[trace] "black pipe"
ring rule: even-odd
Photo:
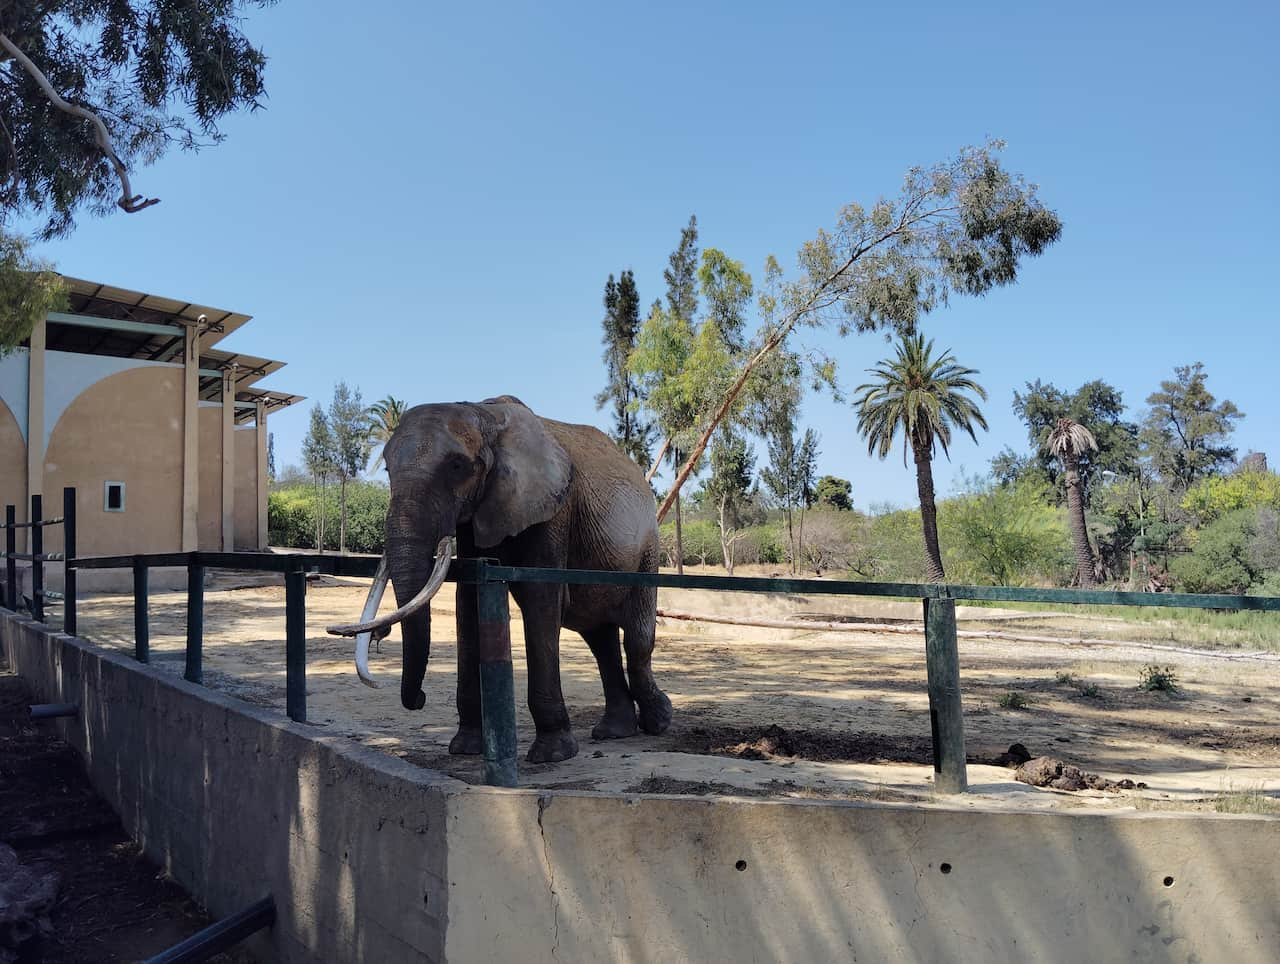
[[[272,926],[276,918],[276,910],[273,897],[268,896],[239,912],[215,923],[180,943],[146,960],[142,964],[190,964],[206,960],[224,951],[262,928]]]
[[[16,561],[14,557],[16,552],[16,505],[8,504],[5,509],[6,566],[5,593],[5,605],[15,613],[19,608],[19,600],[16,587]]]
[[[42,555],[43,551],[43,529],[38,523],[42,521],[42,497],[39,493],[30,496],[31,506],[30,522],[37,523],[31,530],[30,544],[32,559],[32,600],[30,610],[32,618],[38,622],[44,622],[44,571]]]
[[[76,549],[76,488],[64,486],[63,496],[64,566],[63,620],[63,632],[73,636],[77,634],[77,584],[74,560]]]
[[[66,717],[75,717],[78,713],[78,704],[72,703],[62,703],[58,704],[38,704],[30,706],[30,719],[48,719]]]

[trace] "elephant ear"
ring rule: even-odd
[[[473,515],[474,538],[478,548],[488,548],[535,525],[551,519],[566,502],[573,471],[567,452],[551,435],[537,416],[511,395],[480,402],[481,408],[493,417],[492,465],[489,471],[483,496]]]

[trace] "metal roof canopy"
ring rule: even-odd
[[[305,400],[299,395],[248,388],[262,378],[281,369],[284,362],[217,349],[212,346],[250,320],[249,315],[65,276],[70,312],[50,312],[46,329],[46,346],[49,350],[180,363],[186,328],[197,323],[203,314],[197,395],[202,400],[221,400],[222,372],[233,371],[236,401],[254,405],[250,409],[237,405],[236,422],[253,421],[257,400],[263,400],[268,412]]]

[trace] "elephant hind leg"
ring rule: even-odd
[[[656,610],[652,597],[641,600],[632,619],[623,628],[623,637],[631,695],[638,705],[640,726],[646,733],[654,735],[662,733],[669,727],[672,717],[672,706],[669,698],[658,686],[652,672],[652,655],[655,643],[656,623]]]
[[[637,733],[637,718],[630,690],[623,669],[618,627],[609,625],[581,632],[597,661],[606,701],[605,711],[600,721],[592,730],[592,739],[601,740],[629,737]]]

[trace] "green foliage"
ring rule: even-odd
[[[1022,710],[1027,708],[1031,705],[1032,701],[1027,695],[1018,691],[1009,691],[1001,695],[998,700],[998,704],[1002,709],[1018,710]]]
[[[66,306],[66,290],[61,278],[48,263],[34,258],[30,255],[27,241],[0,228],[0,358],[5,356],[29,337],[35,325],[46,318],[49,311],[63,310]]]
[[[333,442],[332,454],[335,471],[341,479],[352,479],[366,468],[371,451],[371,444],[368,409],[364,406],[359,388],[350,389],[344,381],[339,381],[335,386],[328,413],[328,420]]]
[[[719,529],[715,523],[709,520],[686,520],[683,524],[683,556],[681,561],[685,564],[714,565],[723,565],[723,556]],[[672,522],[661,524],[659,531],[660,542],[665,565],[676,566],[677,551],[675,526]]]
[[[939,526],[948,546],[946,561],[954,579],[982,584],[1017,585],[1056,583],[1065,579],[1070,570],[1070,541],[1061,513],[1050,504],[1045,487],[1028,480],[1010,486],[990,485],[973,479],[961,496],[942,502],[939,508]]]
[[[270,0],[53,0],[0,4],[0,30],[43,73],[54,90],[67,101],[99,113],[124,167],[153,162],[173,145],[192,150],[223,138],[217,124],[226,114],[244,108],[257,109],[264,95],[263,72],[267,58],[240,32],[246,8],[267,6]],[[11,217],[43,219],[42,238],[64,235],[73,228],[75,211],[85,206],[100,214],[121,203],[122,187],[114,168],[96,141],[90,121],[58,109],[18,60],[6,54],[5,81],[0,87],[0,107],[8,148],[0,159],[0,223]]]
[[[910,451],[917,465],[917,483],[926,556],[924,569],[929,580],[939,582],[946,578],[938,538],[931,462],[938,444],[948,456],[953,427],[968,433],[976,443],[975,425],[987,429],[986,422],[971,394],[985,400],[986,391],[970,377],[978,372],[958,364],[949,350],[933,357],[933,340],[926,341],[921,333],[904,335],[896,347],[896,358],[881,361],[876,368],[868,370],[876,379],[857,387],[855,402],[858,413],[858,429],[867,441],[869,454],[887,457],[899,432],[902,436],[904,466]]]
[[[669,266],[664,271],[664,279],[667,284],[667,310],[673,316],[692,323],[697,311],[698,234],[696,216],[692,214],[687,225],[682,231],[679,245],[669,258]]]
[[[1265,507],[1280,510],[1280,475],[1271,471],[1238,471],[1228,476],[1215,476],[1199,480],[1187,490],[1181,501],[1182,507],[1192,514],[1202,525],[1238,509]]]
[[[948,455],[954,427],[966,433],[976,442],[975,426],[986,429],[987,424],[977,405],[969,396],[987,399],[986,390],[971,378],[977,371],[958,364],[949,350],[934,358],[932,338],[927,343],[921,333],[903,336],[896,347],[896,357],[882,362],[868,371],[875,379],[856,388],[855,406],[858,410],[858,430],[867,439],[869,453],[884,458],[888,455],[898,434],[902,434],[904,466],[909,453],[932,459],[937,445]]]
[[[395,432],[406,409],[405,402],[389,395],[370,405],[367,411],[368,427],[368,439],[371,445],[375,445],[380,449],[378,458],[374,462],[375,470],[383,461],[382,448]]]
[[[313,485],[278,486],[268,497],[268,526],[271,545],[281,547],[314,548],[317,525],[318,492]],[[357,481],[348,484],[347,503],[347,549],[359,553],[382,553],[384,546],[385,519],[389,502],[389,489],[384,483]],[[325,507],[325,549],[338,550],[339,506],[331,497]]]
[[[1145,691],[1155,691],[1173,694],[1180,691],[1175,668],[1169,665],[1163,666],[1155,664],[1150,664],[1140,669],[1138,689]]]
[[[647,469],[651,458],[652,427],[637,413],[640,391],[636,376],[629,367],[629,360],[635,347],[640,328],[640,301],[632,270],[623,270],[617,283],[610,274],[605,285],[604,302],[605,314],[602,320],[606,386],[596,397],[597,408],[609,407],[614,421],[612,436],[621,449],[638,464]]]
[[[309,430],[303,441],[302,456],[305,468],[315,477],[322,479],[333,473],[336,460],[333,435],[325,410],[319,403],[315,403],[311,409]]]
[[[761,303],[765,315],[799,316],[807,323],[821,322],[829,309],[839,313],[841,333],[891,327],[903,332],[913,330],[921,315],[946,302],[951,291],[977,295],[1014,282],[1022,259],[1040,254],[1060,237],[1061,221],[1037,199],[1035,188],[1001,168],[997,155],[1004,143],[993,140],[984,146],[963,148],[953,159],[929,168],[911,168],[896,199],[882,198],[869,208],[853,203],[842,209],[833,231],[823,230],[798,253],[801,275],[795,282],[782,283],[774,260],[767,272],[779,282]]]
[[[1275,515],[1265,510],[1246,508],[1230,512],[1216,519],[1195,533],[1191,552],[1174,560],[1169,568],[1180,590],[1188,592],[1239,594],[1264,578],[1267,565],[1276,561],[1268,556],[1267,536],[1275,531]]]
[[[851,495],[851,484],[848,480],[830,475],[825,475],[818,480],[816,487],[816,504],[823,505],[839,511],[851,511],[853,507]]]
[[[1029,459],[1023,459],[1006,449],[992,461],[993,473],[1004,482],[1034,471],[1048,480],[1056,488],[1059,501],[1065,498],[1063,471],[1060,459],[1045,446],[1056,425],[1063,419],[1069,419],[1090,432],[1097,448],[1085,447],[1077,453],[1079,473],[1086,492],[1102,472],[1109,471],[1123,476],[1132,472],[1137,454],[1137,427],[1123,418],[1124,406],[1122,392],[1100,379],[1087,382],[1070,394],[1038,380],[1026,383],[1025,393],[1014,392],[1013,410],[1026,425],[1033,454]]]
[[[1228,443],[1235,424],[1244,415],[1229,401],[1218,402],[1206,386],[1207,376],[1201,362],[1175,367],[1175,379],[1162,381],[1160,390],[1151,394],[1146,401],[1151,408],[1143,428],[1142,437],[1159,472],[1181,491],[1188,489],[1200,479],[1220,473],[1235,460],[1236,450]]]

